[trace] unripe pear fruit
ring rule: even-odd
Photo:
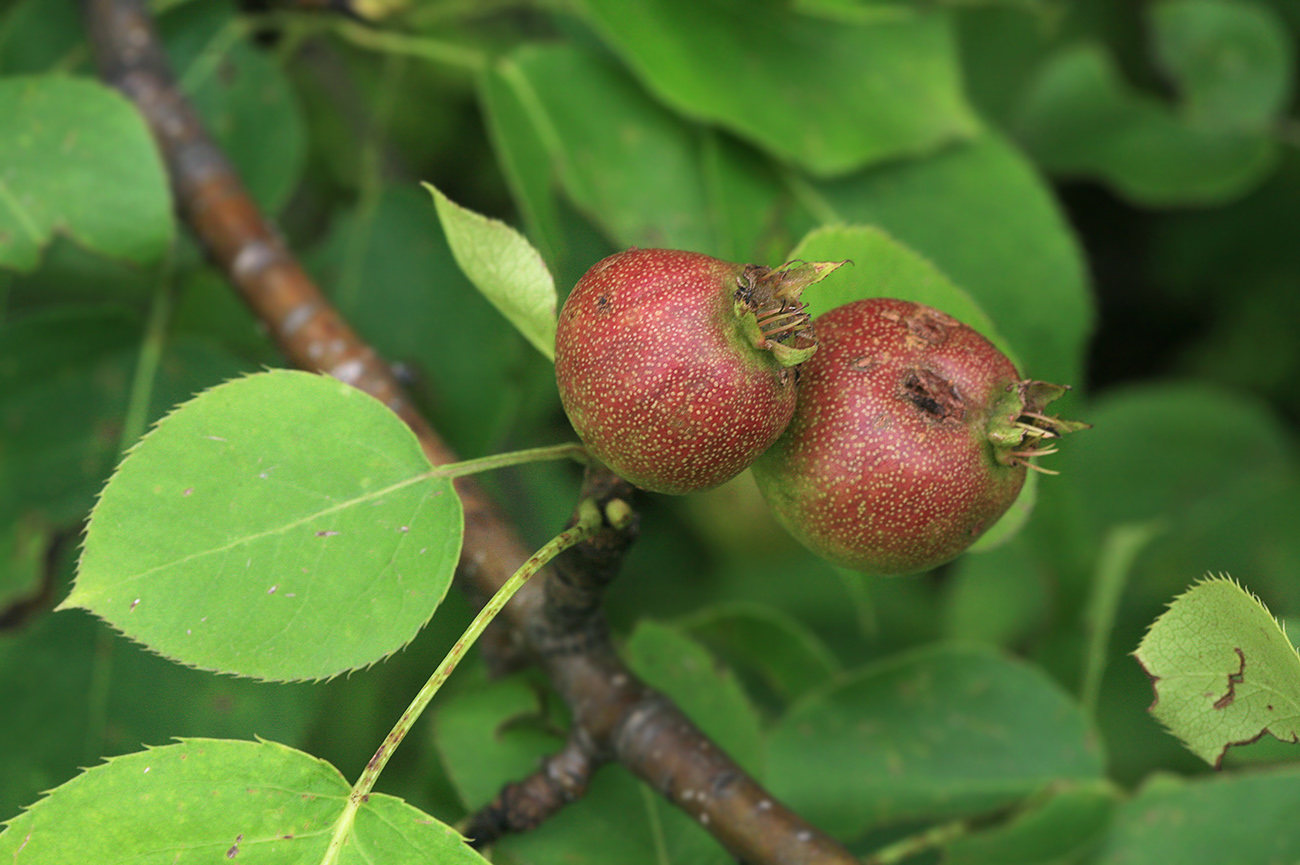
[[[753,465],[754,475],[774,514],[798,540],[822,557],[847,568],[884,576],[927,571],[958,556],[1002,516],[1020,493],[1033,458],[1054,451],[1039,447],[1044,441],[1087,425],[1047,417],[1043,408],[1066,388],[1023,378],[1009,359],[978,332],[934,308],[901,300],[873,298],[839,307],[817,318],[818,353],[802,366],[796,412],[785,434]]]
[[[657,492],[677,494],[719,486],[749,466],[784,430],[794,412],[796,367],[814,354],[816,344],[799,294],[839,264],[793,262],[778,268],[732,263],[695,252],[633,248],[601,260],[580,278],[561,310],[557,328],[555,363],[560,397],[570,421],[590,453],[633,484]]]

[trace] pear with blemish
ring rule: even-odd
[[[1054,451],[1043,442],[1086,425],[1048,417],[1042,409],[1066,388],[1023,379],[1011,361],[978,332],[932,307],[877,297],[836,308],[816,319],[819,350],[802,368],[796,412],[784,435],[753,466],[756,479],[774,514],[801,543],[835,564],[869,573],[893,575],[924,572],[957,557],[985,532],[1016,500],[1034,458]]]

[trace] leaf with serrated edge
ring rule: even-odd
[[[1134,654],[1152,680],[1156,697],[1149,711],[1200,757],[1218,768],[1229,746],[1250,743],[1269,733],[1281,741],[1300,742],[1300,657],[1278,623],[1259,600],[1227,576],[1202,580],[1176,599],[1152,625]]]
[[[548,359],[554,360],[554,350],[558,301],[553,279],[540,253],[517,231],[504,223],[484,216],[457,205],[432,185],[425,183],[425,188],[431,193],[449,245],[458,264],[467,277],[528,340]]]
[[[193,739],[118,757],[74,777],[8,823],[0,838],[0,861],[34,865],[122,862],[206,863],[251,858],[258,863],[321,863],[349,796],[350,786],[333,766],[306,753],[271,742]],[[395,797],[372,793],[362,805],[336,861],[339,865],[437,862],[441,865],[482,865],[486,862],[453,829]]]
[[[82,606],[162,655],[195,667],[277,681],[325,678],[374,663],[408,643],[431,616],[448,589],[459,555],[463,524],[460,502],[448,478],[429,476],[430,466],[412,432],[385,405],[351,386],[325,376],[280,370],[247,376],[210,389],[172,412],[135,446],[107,484],[91,516],[74,589],[61,606]]]

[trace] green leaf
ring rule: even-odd
[[[1117,819],[1100,852],[1090,862],[1100,865],[1146,865],[1157,861],[1185,865],[1253,865],[1257,863],[1285,863],[1300,860],[1300,825],[1295,818],[1295,803],[1300,800],[1300,770],[1293,767],[1284,770],[1208,777],[1184,784],[1168,777],[1156,777],[1117,810]]]
[[[1284,477],[1295,469],[1289,432],[1260,404],[1242,395],[1190,383],[1135,386],[1113,390],[1085,412],[1095,428],[1071,439],[1056,458],[1056,467],[1069,477],[1085,508],[1080,518],[1098,524],[1098,531],[1117,523],[1139,523],[1158,518],[1179,519],[1203,502],[1221,498],[1235,488],[1257,486],[1264,477]],[[1141,447],[1135,443],[1149,441],[1152,430],[1176,430],[1178,434],[1161,436],[1158,447]]]
[[[235,380],[205,392],[160,422],[132,451],[109,482],[91,517],[76,585],[62,606],[82,606],[161,654],[190,665],[271,680],[315,679],[366,666],[402,647],[423,626],[447,591],[461,546],[461,507],[449,479],[428,476],[429,465],[411,431],[376,399],[333,379],[299,372],[273,371]]]
[[[170,194],[163,165],[147,127],[132,104],[114,90],[91,80],[50,76],[19,77],[0,80],[0,113],[11,133],[0,139],[0,268],[28,271],[34,269],[55,232],[64,233],[93,252],[143,265],[156,260],[172,241],[174,230]]]
[[[884,159],[933,151],[942,144],[973,134],[977,122],[962,98],[955,46],[944,15],[919,13],[861,24],[823,20],[798,14],[777,3],[751,3],[734,0],[651,0],[634,4],[618,0],[584,0],[579,6],[589,21],[657,97],[685,115],[721,126],[751,141],[783,161],[793,162],[820,176],[843,173]]]
[[[774,168],[757,154],[727,136],[691,123],[653,100],[627,72],[604,57],[568,44],[526,45],[498,63],[485,77],[482,88],[496,145],[527,223],[553,259],[563,244],[552,184],[554,180],[583,214],[618,246],[664,247],[697,250],[736,261],[761,260],[760,249],[781,226],[790,205]]]
[[[1083,42],[1063,49],[1041,69],[1024,98],[1017,126],[1024,141],[1050,171],[1099,177],[1139,203],[1155,205],[1212,204],[1234,198],[1256,185],[1274,167],[1276,156],[1275,125],[1285,113],[1294,79],[1294,58],[1283,21],[1263,4],[1199,0],[1173,0],[1148,7],[1154,54],[1179,89],[1176,105],[1143,93],[1124,81],[1115,61],[1100,46]]]
[[[630,667],[650,686],[669,694],[675,702],[698,727],[726,750],[729,755],[753,775],[760,777],[763,753],[758,718],[744,691],[732,672],[718,663],[708,651],[675,628],[648,621],[641,621],[627,643],[624,650]]]
[[[818,184],[797,190],[821,222],[874,225],[925,257],[951,281],[971,294],[1016,350],[1027,376],[1068,385],[1082,382],[1081,359],[1092,328],[1093,308],[1082,252],[1048,186],[1023,156],[993,133],[931,157],[881,166],[833,184]]]
[[[756,682],[782,702],[788,702],[829,681],[839,671],[839,662],[818,636],[796,619],[775,606],[744,601],[735,601],[709,606],[678,622],[678,627],[724,660],[749,682]]]
[[[556,718],[541,687],[525,678],[516,676],[476,685],[439,701],[433,723],[433,735],[441,757],[464,805],[472,811],[491,802],[505,784],[520,780],[536,769],[541,758],[563,747],[563,718]]]
[[[1149,7],[1156,56],[1181,89],[1185,118],[1190,125],[1207,128],[1267,131],[1285,111],[1294,85],[1294,59],[1284,20],[1265,3],[1216,0],[1169,0]]]
[[[1110,781],[1098,780],[1058,785],[1041,796],[1034,797],[1002,824],[964,836],[944,847],[943,865],[1061,865],[1078,861],[1080,853],[1095,845],[1108,827],[1119,800],[1119,792]]]
[[[131,366],[141,335],[140,322],[120,309],[87,309],[68,305],[0,324],[0,429],[4,429],[4,446],[0,450],[0,521],[11,522],[27,509],[38,508],[56,522],[79,519],[93,502],[93,495],[112,468],[119,446],[115,428],[126,407]]]
[[[468,278],[527,339],[548,359],[554,360],[557,296],[553,279],[540,254],[522,235],[507,225],[456,205],[432,185],[424,184],[432,195],[447,239],[457,263]]]
[[[1010,660],[992,651],[940,646],[916,652],[862,670],[812,694],[796,705],[771,734],[768,757],[768,787],[812,821],[838,837],[855,838],[875,827],[899,821],[973,815],[1010,805],[1054,783],[1099,778],[1104,767],[1095,734],[1077,705],[1041,671]]]
[[[137,751],[143,742],[163,742],[177,736],[268,737],[295,744],[305,737],[324,695],[320,687],[307,684],[271,684],[210,674],[181,667],[113,634],[94,618],[80,611],[34,617],[22,630],[0,632],[0,692],[11,696],[21,711],[0,712],[0,740],[26,743],[5,753],[0,774],[0,819],[7,818],[99,757]]]
[[[945,312],[983,334],[1011,357],[1011,349],[997,331],[992,321],[967,292],[957,286],[931,262],[878,227],[866,225],[830,225],[814,229],[789,253],[788,260],[822,261],[849,260],[850,264],[829,274],[801,298],[814,317],[839,306],[864,298],[889,297],[925,304]]]
[[[1155,621],[1134,655],[1152,678],[1156,697],[1150,712],[1202,759],[1218,767],[1230,746],[1252,742],[1267,733],[1282,741],[1300,742],[1300,658],[1278,623],[1260,601],[1229,578],[1208,579],[1199,583],[1173,601],[1168,610]]]
[[[1169,107],[1155,99],[1130,90],[1120,78],[1115,62],[1097,46],[1081,45],[1063,51],[1046,64],[1027,93],[1015,126],[1021,139],[1046,169],[1058,175],[1100,177],[1134,202],[1147,205],[1217,204],[1235,197],[1256,184],[1274,165],[1274,145],[1267,137],[1234,129],[1204,129],[1186,126]]]
[[[530,344],[460,272],[422,189],[404,187],[386,187],[374,202],[342,213],[312,261],[313,269],[342,314],[385,359],[402,364],[414,374],[417,392],[428,393],[427,417],[459,455],[467,459],[509,449],[510,438],[555,414],[558,403],[553,366],[537,354]],[[456,327],[447,327],[448,314],[454,315]]]
[[[120,757],[88,770],[58,788],[11,822],[0,836],[0,857],[27,865],[134,861],[139,862],[193,863],[249,859],[261,863],[306,863],[322,861],[351,788],[334,767],[305,753],[271,742],[193,739]],[[450,827],[394,797],[373,793],[362,805],[336,863],[347,865],[438,862],[442,865],[472,865],[486,862]]]

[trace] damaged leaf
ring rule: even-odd
[[[1250,743],[1269,733],[1281,741],[1300,742],[1300,658],[1279,624],[1259,600],[1228,577],[1204,579],[1172,602],[1168,610],[1155,621],[1134,654],[1152,679],[1156,697],[1149,711],[1193,752],[1218,768],[1229,746]]]

